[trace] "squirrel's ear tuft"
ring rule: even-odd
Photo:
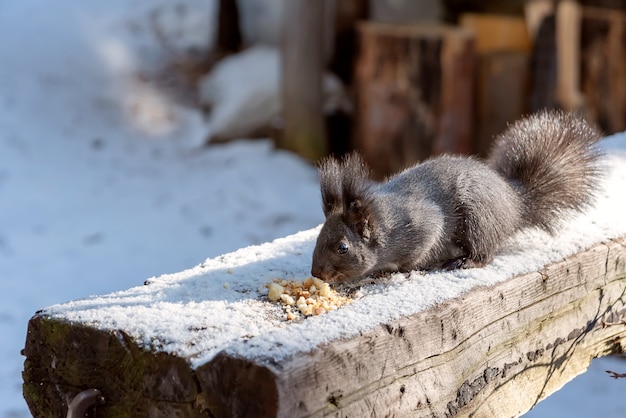
[[[342,189],[342,168],[339,162],[333,158],[327,157],[321,161],[319,168],[319,173],[323,210],[325,216],[328,217],[329,214],[335,212],[341,212],[343,208]]]
[[[369,240],[370,236],[372,216],[371,189],[372,182],[369,178],[369,170],[363,161],[359,154],[353,153],[344,158],[343,163],[343,179],[342,186],[344,206],[344,215],[349,226],[353,230],[365,240]]]
[[[343,158],[342,164],[344,172],[344,177],[360,180],[359,179],[365,180],[369,179],[370,175],[370,171],[360,154],[354,152],[347,155]]]
[[[354,201],[363,201],[369,196],[372,183],[369,178],[369,170],[363,161],[359,154],[354,153],[345,157],[342,162],[342,184],[341,184],[343,200],[345,206],[344,211],[348,212]]]

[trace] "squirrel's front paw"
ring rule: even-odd
[[[442,265],[442,269],[450,271],[451,270],[473,268],[479,268],[483,267],[489,263],[487,262],[479,261],[471,259],[467,256],[463,256],[458,258],[449,260]]]

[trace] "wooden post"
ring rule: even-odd
[[[448,153],[468,153],[472,152],[474,54],[472,33],[464,29],[434,24],[396,25],[380,23],[363,23],[358,26],[359,51],[355,70],[356,122],[356,132],[353,140],[354,148],[361,151],[366,162],[372,167],[375,177],[381,178],[434,154]]]
[[[557,89],[556,94],[557,102],[561,108],[567,111],[582,111],[584,103],[584,98],[580,88],[580,69],[581,61],[580,56],[581,34],[581,7],[577,0],[559,0],[556,11],[556,35],[557,57]]]
[[[284,126],[283,138],[278,139],[278,146],[295,152],[304,157],[314,161],[326,154],[326,144],[324,123],[322,111],[323,100],[322,79],[324,56],[324,1],[290,0],[285,2],[282,63],[282,91]]]

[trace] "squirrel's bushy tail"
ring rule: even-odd
[[[558,222],[564,210],[581,210],[592,200],[600,175],[598,160],[600,154],[595,145],[602,135],[583,119],[573,114],[559,111],[544,111],[514,123],[503,133],[497,137],[489,157],[488,164],[511,184],[518,192],[524,205],[522,216],[523,222],[529,226],[536,226],[551,231]]]

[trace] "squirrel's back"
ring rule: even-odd
[[[551,231],[558,222],[563,211],[572,210],[581,210],[592,201],[600,176],[599,152],[595,145],[601,137],[600,133],[583,119],[572,113],[566,113],[559,111],[544,111],[517,121],[497,137],[487,163],[514,187],[523,201],[522,218],[528,226],[536,226]]]

